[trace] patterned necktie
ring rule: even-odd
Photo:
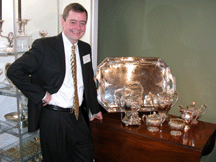
[[[71,109],[71,113],[72,113],[74,109],[75,113],[75,115],[77,120],[78,120],[79,112],[79,102],[77,88],[77,76],[76,72],[77,74],[76,65],[76,56],[75,49],[75,45],[73,45],[72,48],[71,63],[72,74],[74,85],[74,92],[73,105],[73,109]]]

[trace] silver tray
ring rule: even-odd
[[[94,78],[97,85],[97,97],[99,104],[109,112],[123,112],[124,110],[116,104],[115,92],[120,89],[127,85],[139,82],[142,86],[144,90],[142,96],[142,105],[140,111],[154,111],[152,103],[148,101],[149,99],[149,93],[154,95],[164,92],[170,95],[174,95],[176,91],[176,84],[175,77],[171,73],[170,69],[160,58],[152,57],[108,57],[98,65],[96,74]]]

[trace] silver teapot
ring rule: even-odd
[[[188,106],[185,108],[184,109],[182,105],[178,106],[181,108],[180,111],[182,113],[181,118],[185,120],[185,125],[186,123],[185,130],[186,131],[188,131],[190,128],[190,126],[188,125],[192,124],[196,124],[198,123],[197,119],[201,116],[205,114],[207,110],[207,108],[206,104],[204,104],[199,107],[195,107],[195,102],[192,102],[192,105]]]
[[[171,108],[176,104],[179,98],[177,92],[176,92],[173,94],[169,94],[164,91],[155,95],[156,94],[151,94],[151,91],[148,96],[150,96],[152,101],[153,107],[157,110],[159,115],[164,116],[168,119],[168,115],[167,114],[170,109]]]
[[[206,104],[201,105],[200,107],[196,107],[195,104],[195,102],[192,102],[192,105],[191,105],[187,108],[193,112],[194,119],[196,120],[193,120],[192,124],[197,124],[198,123],[197,119],[206,113],[207,109],[208,109]]]

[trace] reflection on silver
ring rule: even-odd
[[[197,119],[206,113],[207,109],[208,109],[206,104],[201,105],[200,107],[196,107],[195,104],[195,102],[192,102],[192,105],[188,106],[188,109],[192,111],[193,113],[194,121],[193,119],[192,124],[197,124],[198,123]]]
[[[183,130],[185,126],[185,123],[183,119],[176,118],[172,118],[168,123],[168,124],[172,130],[171,132],[170,130],[170,134],[174,136],[181,136],[182,134],[181,130]]]
[[[177,92],[176,92],[173,94],[167,94],[166,92],[162,92],[155,95],[152,95],[150,91],[149,95],[150,95],[152,99],[153,107],[158,110],[158,114],[165,117],[167,119],[169,119],[169,115],[167,115],[167,114],[171,107],[173,107],[177,102],[179,97],[178,96]],[[173,97],[177,96],[176,97],[176,98]]]
[[[140,111],[154,111],[153,105],[148,96],[149,92],[155,95],[162,92],[172,95],[176,92],[176,84],[175,77],[171,73],[170,69],[160,58],[148,57],[107,57],[104,61],[99,64],[97,68],[97,72],[94,78],[98,86],[97,93],[98,100],[101,105],[109,112],[120,112],[125,111],[116,103],[114,95],[115,91],[122,88],[126,85],[128,85],[134,82],[139,82],[142,86],[144,90],[142,94],[141,102],[144,104],[140,107]]]
[[[192,105],[188,106],[185,108],[184,109],[182,105],[178,106],[181,108],[180,111],[182,113],[181,118],[185,120],[186,125],[184,130],[185,130],[186,133],[190,128],[191,123],[192,124],[196,124],[198,123],[197,119],[201,116],[204,115],[207,110],[207,108],[206,104],[204,104],[199,107],[195,107],[195,102],[192,102]]]
[[[153,112],[153,114],[149,115],[144,115],[142,116],[142,120],[145,122],[148,127],[147,126],[148,131],[152,132],[156,132],[159,131],[159,128],[158,128],[165,120],[166,119],[165,116],[162,116],[158,114],[155,113],[157,112]]]
[[[143,89],[142,85],[138,82],[133,82],[132,84],[126,85],[122,88],[115,91],[114,93],[116,104],[123,110],[125,110],[125,115],[122,121],[126,126],[131,125],[141,125],[141,119],[139,118],[139,114],[138,112],[143,104],[142,99]]]

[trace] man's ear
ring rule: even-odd
[[[61,23],[64,28],[65,19],[64,21],[63,16],[61,19]]]

